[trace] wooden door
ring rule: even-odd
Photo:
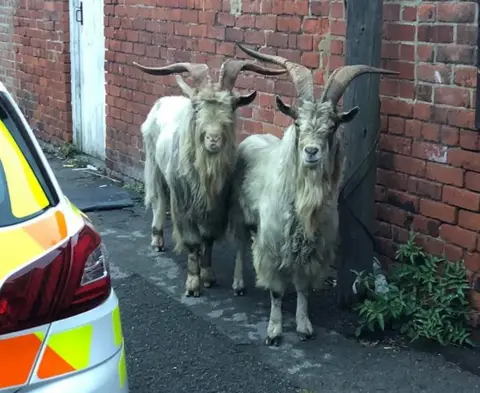
[[[73,135],[74,143],[78,149],[84,153],[95,157],[104,160],[105,156],[106,123],[105,116],[105,47],[104,24],[104,0],[69,0],[70,28],[71,78]]]

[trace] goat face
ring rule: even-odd
[[[330,101],[322,102],[316,102],[306,101],[299,107],[298,114],[294,114],[297,140],[299,163],[307,168],[315,169],[328,157],[330,152],[333,147],[334,135],[341,124],[351,121],[358,113],[357,106],[348,112],[338,113],[334,105]],[[284,105],[277,105],[283,113],[288,114],[291,108]]]
[[[231,147],[235,142],[235,108],[232,104],[233,97],[230,92],[224,91],[217,91],[212,88],[206,88],[199,91],[196,95],[192,97],[192,103],[195,113],[195,134],[196,142],[202,144],[208,154],[217,154],[225,148]]]

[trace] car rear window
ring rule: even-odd
[[[0,93],[0,228],[20,223],[36,217],[53,205],[54,201],[52,197],[51,186],[46,180],[47,179],[39,164],[39,160],[35,150],[22,123],[14,109],[4,95]]]

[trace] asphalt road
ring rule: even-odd
[[[262,392],[289,393],[297,391],[295,383],[286,376],[273,368],[267,366],[257,358],[243,349],[217,330],[215,325],[193,314],[185,307],[174,301],[154,285],[136,274],[126,278],[115,280],[115,289],[120,299],[126,346],[131,392],[188,393],[194,392],[211,393]]]
[[[207,393],[258,393],[302,392],[315,393],[373,393],[394,391],[400,393],[453,393],[480,390],[480,377],[459,368],[440,355],[399,348],[366,345],[347,338],[316,323],[317,339],[309,342],[299,342],[295,333],[293,308],[286,304],[284,316],[284,343],[279,347],[266,347],[263,342],[266,331],[269,308],[268,293],[254,288],[251,267],[246,276],[247,296],[234,298],[231,291],[234,255],[228,244],[216,245],[212,259],[219,286],[206,290],[201,298],[187,298],[183,296],[187,257],[174,255],[168,250],[164,253],[155,253],[149,248],[151,215],[138,200],[133,208],[91,213],[89,215],[102,235],[110,254],[114,287],[119,297],[126,344],[127,366],[132,393],[177,393],[184,392]],[[51,164],[61,184],[72,183],[88,186],[100,186],[106,183],[104,179],[63,168],[60,162],[52,159]],[[318,321],[328,317],[321,307],[312,306],[313,320]],[[167,227],[167,245],[171,249],[170,233]]]

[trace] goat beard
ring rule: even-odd
[[[318,167],[314,169],[310,168],[306,168],[302,163],[297,171],[296,184],[295,211],[298,219],[303,226],[307,238],[312,239],[319,224],[318,215],[323,204],[324,200],[328,193],[323,171],[323,163],[320,163]]]
[[[235,144],[229,143],[227,142],[218,153],[214,154],[209,153],[203,144],[196,150],[194,166],[198,174],[200,182],[200,190],[206,197],[206,203],[209,210],[215,207],[215,199],[223,190],[232,173],[234,168]]]

